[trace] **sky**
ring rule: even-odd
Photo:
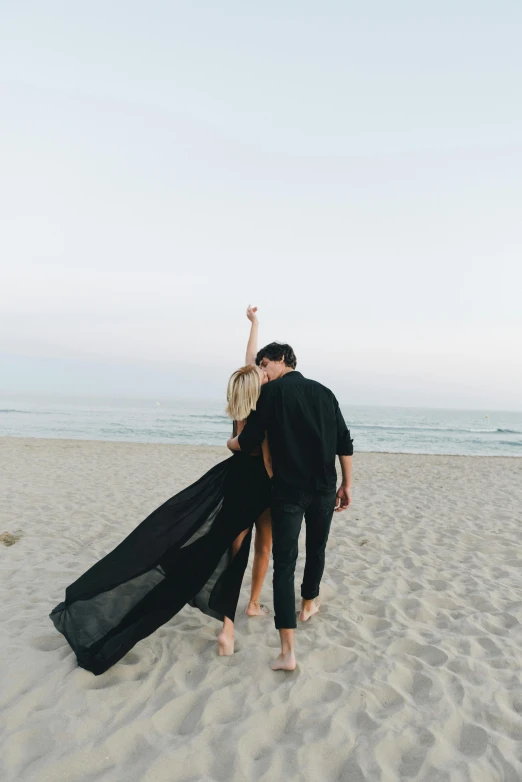
[[[244,314],[248,303],[259,305],[261,345],[276,339],[293,345],[302,372],[331,386],[343,403],[522,410],[522,100],[522,6],[516,2],[341,0],[249,3],[176,0],[17,3],[0,0],[0,391],[59,392],[221,398],[230,373],[242,363],[249,326]]]

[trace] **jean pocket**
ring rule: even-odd
[[[278,504],[285,503],[289,503],[297,505],[301,503],[302,498],[301,496],[302,492],[298,489],[295,490],[282,488],[272,485],[272,496],[273,500],[278,502]]]

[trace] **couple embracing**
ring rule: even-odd
[[[249,616],[265,615],[266,610],[258,601],[268,563],[271,536],[274,568],[274,619],[281,638],[281,655],[271,664],[274,671],[295,669],[294,630],[296,626],[294,578],[302,520],[306,522],[306,558],[302,588],[301,621],[307,621],[318,609],[319,588],[325,564],[325,550],[333,513],[349,507],[351,500],[352,441],[334,394],[327,388],[297,372],[295,354],[289,344],[271,343],[257,352],[257,320],[255,307],[246,312],[251,324],[246,365],[232,375],[228,387],[228,412],[234,420],[233,436],[227,443],[234,456],[216,465],[198,481],[171,498],[140,524],[124,541],[66,589],[66,599],[53,610],[50,617],[76,653],[79,665],[97,674],[103,673],[136,644],[189,604],[224,623],[218,638],[219,654],[233,654],[235,613],[255,525],[256,537]],[[339,455],[343,482],[336,490],[335,455]]]

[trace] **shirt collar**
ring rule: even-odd
[[[295,370],[291,371],[293,372],[289,372],[282,376],[282,377],[278,378],[279,381],[283,381],[289,378],[293,377],[297,378],[301,378],[303,377],[302,373]]]

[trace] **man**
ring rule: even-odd
[[[306,526],[306,562],[301,590],[302,602],[300,620],[306,621],[319,610],[317,599],[325,561],[325,550],[334,509],[340,511],[350,507],[352,494],[351,483],[353,444],[336,399],[329,389],[296,371],[296,356],[288,344],[271,343],[259,351],[255,361],[267,374],[269,383],[264,386],[256,410],[250,414],[245,427],[239,436],[228,441],[228,448],[250,453],[263,442],[266,431],[271,451],[274,471],[271,506],[273,539],[275,624],[281,639],[281,654],[272,664],[273,670],[294,670],[296,666],[294,646],[294,630],[296,626],[294,577],[299,535],[304,515]],[[335,454],[339,456],[342,473],[342,484],[336,493]]]

